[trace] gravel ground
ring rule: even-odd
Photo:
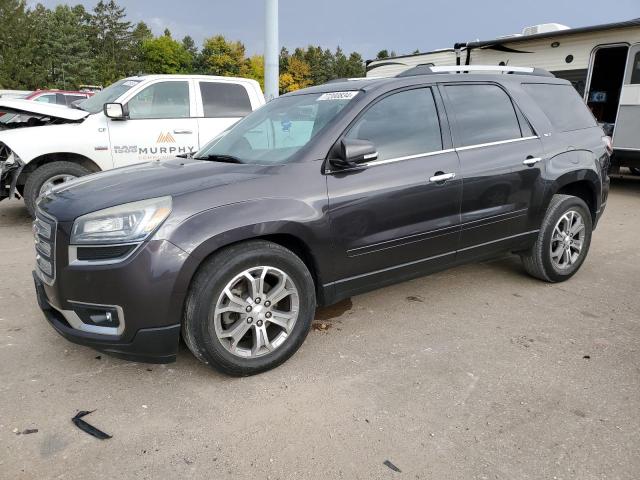
[[[0,203],[0,479],[62,478],[81,479],[117,478],[156,479],[190,478],[331,479],[638,479],[640,467],[640,180],[614,179],[609,203],[583,269],[569,282],[552,286],[527,277],[515,256],[458,268],[363,295],[321,312],[303,348],[281,368],[252,378],[229,379],[198,363],[182,345],[177,363],[164,366],[128,363],[67,342],[48,327],[37,307],[30,273],[34,255],[29,219],[21,201]],[[96,410],[85,419],[114,437],[100,442],[75,427],[70,420],[80,410]]]

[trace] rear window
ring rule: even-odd
[[[214,82],[200,82],[200,88],[204,110],[204,115],[206,118],[227,117],[243,117],[252,111],[251,105],[247,90],[241,85],[232,83]]]
[[[593,116],[574,88],[570,85],[544,84],[523,84],[524,89],[536,102],[548,118],[553,126],[557,131],[564,132],[588,128],[596,126],[596,122]]]

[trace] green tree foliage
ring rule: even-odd
[[[192,63],[192,58],[181,43],[171,38],[171,36],[166,34],[159,37],[145,40],[142,45],[143,71],[150,74],[168,74],[187,73],[191,71]]]
[[[111,83],[124,75],[128,75],[136,70],[135,59],[131,54],[134,50],[132,24],[126,20],[125,9],[118,6],[114,0],[105,1],[100,0],[97,4],[90,19],[90,32],[95,62],[94,67],[95,77],[98,82],[106,85]]]
[[[200,63],[203,73],[210,75],[230,76],[239,75],[245,56],[245,47],[240,41],[227,41],[223,35],[217,35],[205,40],[202,48]]]
[[[180,41],[173,38],[168,28],[157,38],[146,23],[140,22],[134,25],[127,19],[125,10],[114,0],[100,0],[92,11],[88,11],[81,5],[73,6],[66,2],[52,9],[39,4],[30,7],[28,0],[0,0],[0,88],[32,89],[41,88],[76,88],[82,84],[96,84],[107,85],[118,79],[131,75],[145,73],[196,73],[253,78],[262,84],[264,76],[264,59],[261,55],[247,56],[243,42],[229,40],[219,34],[206,39],[199,49],[191,36],[186,36]],[[365,75],[365,63],[358,52],[346,53],[339,47],[334,51],[311,45],[305,48],[297,48],[292,52],[283,46],[279,59],[281,92],[287,92],[344,77],[361,77]],[[376,58],[386,58],[396,54],[382,49]]]

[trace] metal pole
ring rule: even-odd
[[[271,100],[279,96],[279,53],[278,30],[278,0],[265,0],[265,49],[264,53],[265,71],[264,76],[265,97],[267,101]]]

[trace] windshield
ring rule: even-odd
[[[114,83],[108,87],[85,100],[73,105],[92,114],[102,111],[105,103],[112,103],[133,87],[140,83],[142,80],[123,79]]]
[[[321,94],[306,94],[281,97],[270,102],[246,117],[221,135],[215,138],[196,154],[194,158],[206,160],[231,161],[238,163],[263,164],[267,165],[285,163],[298,151],[310,142],[325,125],[332,121],[358,92],[333,92]]]

